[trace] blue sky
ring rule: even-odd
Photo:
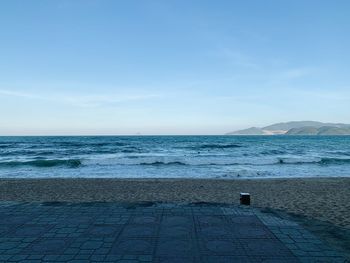
[[[220,134],[241,128],[265,125],[276,122],[294,120],[312,120],[350,123],[350,1],[295,0],[291,1],[206,1],[202,0],[134,1],[92,1],[88,0],[32,1],[7,0],[0,3],[0,135],[48,134]]]

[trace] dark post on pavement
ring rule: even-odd
[[[250,194],[248,193],[240,193],[240,204],[243,205],[250,205]]]

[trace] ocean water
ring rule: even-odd
[[[224,178],[228,179],[257,178],[306,177],[350,177],[350,136],[200,136],[110,136],[88,137],[78,136],[76,137],[0,137],[0,178],[60,178],[65,177],[106,178]]]

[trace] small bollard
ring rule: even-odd
[[[250,194],[248,193],[240,193],[240,204],[243,205],[250,205]]]

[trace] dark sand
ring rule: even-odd
[[[287,212],[312,218],[350,229],[350,178],[326,178],[314,179],[274,179],[252,180],[228,180],[194,179],[0,179],[0,201],[64,201],[77,202],[100,201],[135,202],[151,201],[156,202],[199,202],[239,204],[239,192],[249,192],[252,197],[252,206],[277,209]]]

